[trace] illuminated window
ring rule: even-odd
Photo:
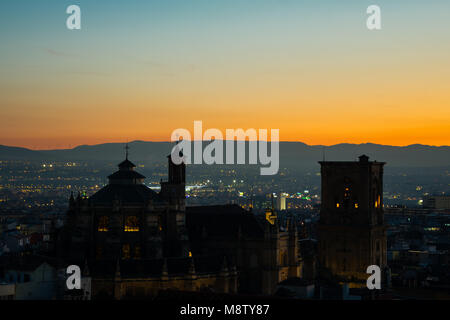
[[[340,206],[340,204],[338,203],[336,203],[336,208],[339,208]]]
[[[350,179],[346,177],[344,180],[344,199],[348,199],[350,198],[351,190],[351,184]]]
[[[277,215],[273,212],[271,210],[267,210],[269,211],[266,211],[266,219],[270,224],[274,225],[275,222],[277,218]]]
[[[347,199],[350,197],[350,191],[349,187],[345,187],[344,194],[344,198]]]
[[[162,225],[162,221],[161,216],[158,216],[158,227],[159,231],[162,231],[163,229]]]
[[[103,216],[99,218],[98,228],[98,232],[107,232],[108,230],[109,222],[109,218],[107,216]]]
[[[358,203],[355,203],[354,206],[356,208],[360,207],[359,206]]]
[[[379,194],[375,202],[375,208],[379,208],[381,205],[381,198]]]
[[[137,217],[135,216],[127,216],[125,222],[125,227],[124,231],[127,232],[139,232],[139,221]]]
[[[128,244],[123,244],[122,249],[122,260],[129,260],[131,258],[130,251],[130,245]]]
[[[344,180],[344,184],[343,199],[342,204],[344,208],[348,208],[351,204],[351,183],[349,178],[347,176]]]

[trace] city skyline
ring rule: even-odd
[[[62,301],[107,301],[114,313],[114,301],[141,301],[145,309],[172,319],[182,316],[279,318],[305,313],[304,306],[316,314],[324,309],[319,301],[361,301],[360,308],[370,301],[450,300],[450,2],[446,0],[225,0],[107,0],[1,0],[0,5],[0,265],[0,305],[9,301]],[[46,316],[55,311],[51,305],[43,311]],[[354,315],[357,305],[352,303],[350,313]]]

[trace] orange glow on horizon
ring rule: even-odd
[[[32,150],[55,150],[72,149],[79,146],[86,145],[95,145],[113,143],[121,143],[138,141],[153,142],[170,142],[169,138],[161,136],[136,136],[132,139],[119,137],[113,137],[109,136],[92,138],[88,137],[78,138],[53,138],[49,139],[31,138],[25,138],[23,139],[17,138],[1,139],[0,145],[25,148]],[[330,146],[340,144],[364,144],[369,143],[382,145],[397,146],[402,147],[417,144],[427,145],[439,147],[442,146],[450,146],[449,137],[444,137],[437,139],[429,135],[424,136],[420,139],[414,139],[412,134],[410,137],[405,131],[404,137],[390,137],[386,134],[372,139],[368,139],[363,136],[358,137],[358,135],[349,139],[339,139],[339,137],[333,137],[331,133],[327,138],[325,133],[317,135],[313,138],[304,137],[297,138],[297,135],[288,136],[284,134],[284,138],[279,139],[283,142],[300,142],[312,146],[317,145]],[[127,137],[134,135],[123,135]]]
[[[357,66],[348,65],[348,70],[330,66],[327,77],[306,68],[299,76],[293,75],[286,79],[271,75],[256,78],[244,71],[235,74],[213,71],[207,76],[196,75],[182,76],[160,82],[150,81],[151,86],[143,80],[123,87],[121,82],[110,80],[99,83],[95,78],[85,82],[72,80],[65,86],[53,80],[41,85],[37,79],[24,94],[24,88],[13,86],[0,97],[0,120],[0,144],[38,149],[68,149],[76,146],[139,140],[148,141],[170,141],[172,131],[178,128],[185,128],[193,134],[193,122],[200,119],[203,123],[203,132],[214,127],[225,133],[226,129],[280,129],[280,141],[300,141],[310,145],[332,145],[342,143],[369,143],[399,146],[422,144],[438,146],[450,145],[450,94],[444,80],[428,81],[439,66],[423,66],[412,75],[405,64],[390,73],[390,77],[378,70],[359,70]]]
[[[309,145],[333,145],[341,143],[369,143],[397,146],[417,145],[450,146],[450,80],[449,1],[437,1],[432,5],[415,1],[410,5],[391,4],[385,7],[390,16],[382,30],[372,32],[366,29],[364,7],[357,0],[342,4],[330,1],[244,1],[231,5],[226,1],[204,2],[176,7],[166,2],[137,1],[133,6],[126,2],[121,5],[85,4],[91,20],[80,31],[67,31],[64,22],[64,13],[52,5],[29,1],[30,9],[24,11],[20,1],[10,1],[3,21],[8,31],[2,33],[0,88],[0,145],[24,147],[36,150],[73,148],[77,146],[134,141],[169,141],[174,130],[182,127],[193,133],[193,122],[200,119],[204,130],[215,127],[225,133],[225,129],[280,129],[280,141],[300,141]]]

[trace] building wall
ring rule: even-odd
[[[69,250],[61,249],[63,256],[65,251],[69,252],[72,258],[88,257],[97,260],[108,260],[123,256],[124,245],[129,245],[131,257],[136,257],[139,250],[139,259],[159,259],[166,255],[186,257],[189,255],[189,246],[184,225],[185,215],[177,211],[170,211],[167,206],[162,205],[136,206],[119,204],[114,207],[97,207],[90,206],[87,200],[82,200],[79,207],[72,208],[69,212],[67,227],[70,246]],[[127,217],[136,217],[139,224],[139,232],[126,232],[125,227]],[[109,220],[107,231],[99,231],[100,220],[105,217]],[[174,248],[174,243],[178,248]]]
[[[322,203],[319,224],[317,228],[319,241],[318,245],[319,259],[320,266],[323,270],[323,275],[345,281],[364,282],[367,278],[366,270],[369,265],[378,265],[383,270],[387,263],[386,227],[384,221],[382,192],[383,180],[383,167],[384,163],[370,162],[362,156],[359,162],[321,162],[322,184]]]
[[[423,199],[423,207],[425,208],[438,209],[450,209],[450,196],[428,196]]]
[[[215,275],[210,274],[206,275],[194,275],[167,277],[163,279],[160,277],[155,278],[129,279],[123,279],[119,278],[102,280],[103,279],[94,279],[92,283],[92,293],[94,298],[104,295],[110,295],[117,299],[138,298],[147,297],[151,298],[156,296],[160,290],[164,290],[168,289],[184,291],[198,291],[205,288],[209,288],[216,292],[225,293],[237,293],[237,274],[229,273]]]
[[[16,291],[15,290],[15,284],[0,284],[0,300],[14,300]]]
[[[15,277],[16,281],[15,298],[17,300],[49,300],[57,298],[58,281],[56,275],[56,270],[48,264],[44,263],[35,270],[30,272],[26,272],[11,270],[6,271],[7,278]],[[29,276],[29,279],[25,279],[25,275]]]
[[[194,247],[200,251],[193,253],[203,255],[214,254],[232,257],[239,272],[239,290],[245,293],[274,294],[278,283],[288,278],[301,276],[301,261],[299,255],[299,250],[297,233],[293,230],[290,232],[278,232],[278,225],[271,225],[266,221],[266,228],[264,236],[258,237],[250,237],[245,235],[237,236],[233,234],[225,236],[219,236],[212,234],[208,234],[203,237],[199,246]]]

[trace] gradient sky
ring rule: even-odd
[[[357,143],[369,142],[394,145],[425,144],[450,146],[450,0],[422,0],[340,0],[188,0],[129,1],[0,0],[0,144],[34,148],[65,148],[83,144],[140,140],[168,141],[175,128],[193,129],[193,120],[202,120],[204,128],[253,128],[280,129],[280,140],[329,145],[342,142]],[[377,3],[382,9],[383,30],[374,32],[366,29],[366,7]],[[79,4],[82,11],[82,31],[66,30],[66,7],[71,4]]]

